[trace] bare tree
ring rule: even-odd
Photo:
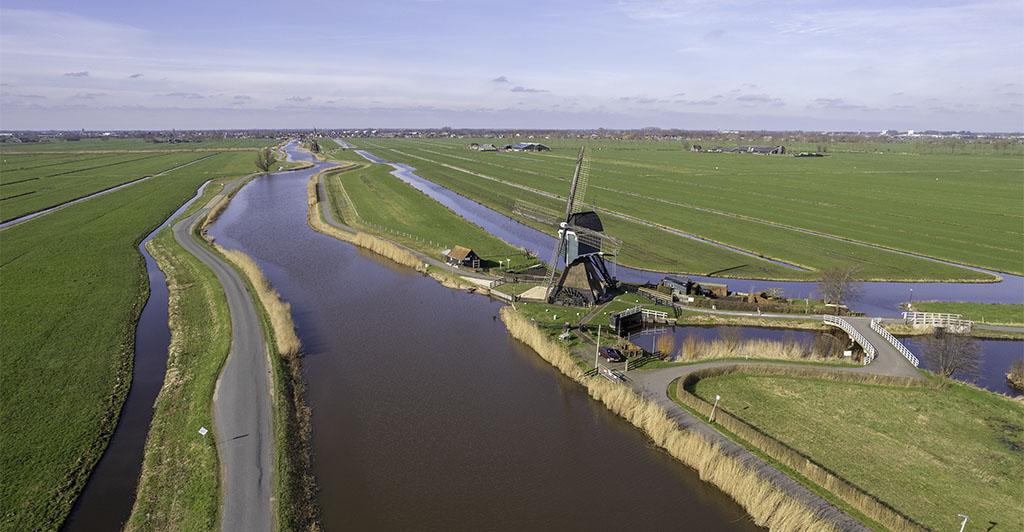
[[[268,172],[276,160],[270,148],[268,147],[257,152],[255,163],[256,167],[262,172],[264,173]]]
[[[947,332],[943,329],[938,329],[934,335],[925,341],[925,353],[937,369],[937,373],[945,378],[949,378],[956,374],[965,377],[975,377],[980,359],[980,350],[977,342],[969,336]]]
[[[818,290],[825,302],[837,305],[843,305],[858,300],[861,294],[861,287],[855,280],[856,269],[851,267],[849,268],[835,268],[823,270],[818,285]],[[840,311],[837,306],[836,313]]]

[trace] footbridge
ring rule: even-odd
[[[917,357],[895,337],[881,326],[881,320],[877,318],[855,317],[845,317],[826,315],[822,317],[826,324],[840,328],[847,333],[854,342],[861,346],[865,353],[865,365],[870,363],[873,372],[884,374],[917,378],[923,378],[916,368],[919,364]]]

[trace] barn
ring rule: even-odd
[[[447,263],[453,266],[463,266],[475,268],[479,268],[481,262],[480,258],[472,249],[462,246],[457,245],[452,248],[443,252]]]
[[[518,143],[504,146],[504,150],[509,151],[534,151],[538,152],[545,151],[550,151],[550,147],[542,144],[536,143]]]

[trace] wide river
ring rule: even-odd
[[[309,229],[305,221],[306,185],[313,169],[259,178],[242,189],[210,232],[222,246],[244,250],[258,262],[279,292],[290,302],[305,352],[303,366],[313,423],[314,470],[320,490],[318,496],[326,529],[376,529],[517,530],[526,529],[654,529],[747,530],[757,528],[733,501],[650,443],[640,432],[589,398],[585,391],[509,336],[497,316],[500,304],[482,297],[444,288],[429,278]]]

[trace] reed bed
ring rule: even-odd
[[[926,528],[880,500],[799,452],[722,409],[716,409],[715,422],[779,462],[795,470],[812,482],[834,494],[859,511],[891,530],[903,532],[916,532],[926,530]],[[920,382],[910,378],[812,368],[737,364],[729,366],[699,370],[678,381],[677,398],[687,406],[705,416],[711,415],[712,405],[692,393],[693,386],[701,379],[741,372],[745,374],[780,375],[877,385],[912,387],[919,386]]]
[[[257,296],[266,311],[271,323],[278,353],[284,357],[289,358],[297,356],[301,348],[301,344],[295,331],[295,327],[291,314],[291,305],[282,300],[279,294],[271,285],[253,259],[241,251],[224,248],[217,244],[213,244],[215,248],[244,273],[254,288]]]
[[[793,360],[814,360],[818,361],[833,358],[824,353],[813,345],[792,341],[782,341],[763,339],[753,339],[741,340],[721,339],[709,341],[703,341],[691,334],[685,338],[679,351],[679,358],[685,360],[692,360],[726,358],[747,358]]]
[[[735,456],[729,455],[717,444],[694,432],[685,430],[655,403],[640,396],[627,387],[598,377],[589,377],[574,362],[564,347],[554,342],[528,319],[510,307],[501,308],[500,314],[511,336],[525,343],[564,374],[583,385],[591,396],[644,432],[655,443],[681,462],[695,469],[702,479],[715,485],[744,508],[758,525],[781,531],[826,530],[837,530],[836,526],[813,509],[783,493],[773,482]]]

